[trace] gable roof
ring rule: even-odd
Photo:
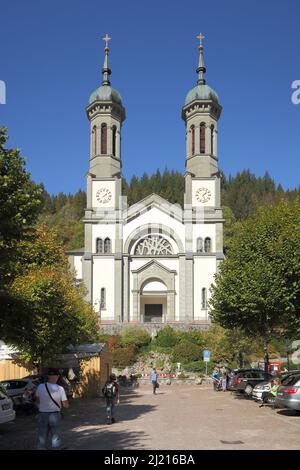
[[[167,272],[168,273],[177,273],[177,271],[175,270],[170,269],[160,263],[155,259],[152,259],[147,263],[143,265],[137,269],[136,270],[132,270],[132,273],[138,273],[147,270],[150,266],[154,265],[158,267],[160,269]]]
[[[181,222],[183,221],[183,210],[179,204],[173,204],[168,201],[162,197],[154,193],[150,194],[152,195],[147,196],[143,199],[134,204],[124,211],[124,221],[128,222],[153,208],[156,208],[160,210],[170,217],[171,217]]]

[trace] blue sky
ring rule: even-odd
[[[38,0],[1,0],[0,13],[1,24],[0,33],[1,54],[0,79],[5,81],[7,89],[7,104],[0,106],[0,123],[9,127],[10,145],[20,147],[35,182],[43,182],[50,193],[73,192],[85,187],[85,174],[88,168],[89,148],[89,125],[85,111],[90,93],[100,84],[104,42],[100,40],[107,32],[112,37],[110,59],[112,86],[121,93],[127,116],[122,131],[122,149],[123,173],[127,178],[167,167],[184,171],[185,151],[185,134],[181,111],[186,94],[197,82],[198,42],[196,38],[200,31],[204,34],[206,75],[207,83],[217,91],[223,110],[219,125],[219,165],[226,175],[248,168],[257,175],[262,175],[267,170],[285,189],[299,186],[299,156],[300,106],[291,103],[291,83],[300,78],[299,32],[300,2],[296,0],[279,1],[275,0],[216,0],[212,2],[197,0],[153,0],[148,2],[140,0],[115,0],[111,2],[100,0]]]

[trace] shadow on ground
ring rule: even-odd
[[[126,430],[120,428],[123,422],[135,420],[141,416],[154,410],[157,406],[135,404],[135,401],[140,395],[137,391],[127,390],[121,394],[121,404],[116,409],[116,413],[117,423],[109,426],[105,424],[106,417],[105,402],[104,398],[84,399],[77,399],[71,400],[70,407],[65,413],[65,417],[62,421],[63,439],[63,445],[70,449],[128,449],[132,448],[139,449],[143,449],[150,437],[142,431],[134,431],[130,430],[130,424],[126,425]],[[0,449],[11,450],[15,450],[34,449],[36,441],[37,421],[38,416],[29,416],[19,415],[14,422],[4,424],[0,426]]]
[[[279,409],[281,410],[277,410],[277,414],[285,416],[294,417],[298,417],[299,420],[300,416],[300,411],[289,409]]]

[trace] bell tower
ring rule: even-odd
[[[118,91],[111,87],[110,79],[111,71],[109,67],[109,51],[108,42],[111,38],[107,35],[103,39],[105,43],[104,53],[105,51],[104,64],[102,70],[102,84],[90,96],[88,108],[86,108],[87,116],[90,122],[90,148],[89,169],[87,177],[87,209],[114,208],[118,208],[120,203],[121,189],[121,171],[122,167],[121,154],[121,130],[122,124],[125,119],[125,109],[123,106],[121,97]]]
[[[217,94],[211,87],[207,85],[205,78],[206,69],[204,65],[202,41],[205,37],[201,34],[196,37],[200,40],[199,51],[199,62],[197,70],[198,78],[197,85],[188,92],[182,112],[182,117],[186,126],[186,180],[185,203],[192,204],[197,201],[197,197],[193,198],[191,192],[191,180],[195,178],[204,178],[213,179],[218,178],[219,173],[218,162],[217,133],[217,124],[222,110]],[[199,203],[204,203],[209,193],[206,191],[206,196],[198,194]],[[220,203],[221,201],[214,201]]]
[[[90,122],[90,172],[97,177],[112,177],[121,171],[121,128],[122,124],[125,119],[125,112],[119,92],[111,87],[110,80],[111,70],[108,63],[109,51],[108,42],[111,38],[107,35],[103,38],[107,44],[104,49],[105,53],[104,63],[102,71],[102,85],[95,90],[90,96],[89,105],[86,110],[88,118]]]

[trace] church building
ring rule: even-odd
[[[104,38],[106,42],[102,84],[91,95],[86,110],[90,125],[90,156],[87,177],[87,205],[84,218],[85,232],[85,245],[82,249],[67,251],[71,266],[75,271],[78,282],[83,281],[87,291],[87,298],[99,314],[102,327],[107,331],[117,331],[126,325],[142,325],[150,331],[168,325],[176,329],[207,328],[210,323],[208,303],[210,288],[223,256],[223,218],[220,196],[220,175],[218,166],[217,127],[222,108],[216,93],[206,82],[203,55],[202,35],[200,35],[198,74],[197,84],[187,94],[182,110],[182,118],[185,124],[186,153],[185,158],[185,184],[184,207],[172,204],[155,193],[129,207],[122,193],[122,173],[121,140],[122,124],[125,119],[125,109],[120,93],[111,86],[110,79],[108,36]]]

